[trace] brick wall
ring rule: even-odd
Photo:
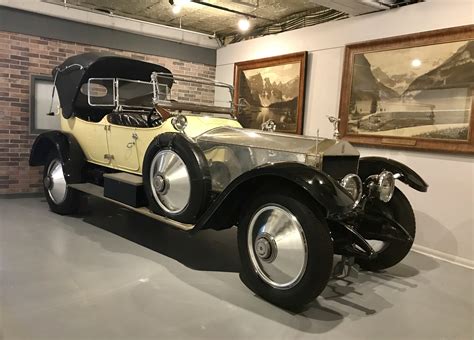
[[[31,168],[28,164],[29,155],[31,146],[36,136],[29,133],[30,107],[30,75],[51,75],[51,70],[70,56],[81,53],[95,51],[108,51],[125,56],[160,64],[168,68],[174,73],[205,77],[213,80],[215,76],[215,67],[163,57],[85,45],[33,36],[0,31],[0,194],[21,193],[31,193],[41,191],[41,178],[42,170],[38,167]],[[188,84],[179,88],[179,99],[190,100],[198,100],[204,103],[212,103],[214,98],[212,89]]]

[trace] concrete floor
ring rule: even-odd
[[[234,229],[222,232],[206,231],[193,236],[167,227],[103,201],[91,199],[89,206],[79,216],[63,217],[49,212],[44,198],[24,198],[20,199],[0,199],[0,339],[114,339],[257,338],[261,339],[314,338],[346,339],[351,338],[390,339],[473,339],[474,271],[412,253],[399,265],[383,273],[360,273],[358,278],[332,281],[322,295],[301,314],[293,314],[273,306],[255,296],[241,283],[238,275],[239,263]]]

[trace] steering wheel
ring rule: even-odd
[[[153,109],[151,109],[147,116],[147,125],[150,127],[156,127],[160,125],[163,121],[163,119],[161,115],[154,107]],[[153,116],[157,116],[158,117],[153,117]]]

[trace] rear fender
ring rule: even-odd
[[[48,131],[37,136],[32,146],[29,161],[29,166],[36,166],[45,165],[51,152],[55,152],[58,156],[62,164],[65,177],[68,184],[78,183],[82,182],[83,178],[82,170],[86,161],[83,151],[77,141],[72,135],[58,131]]]
[[[397,161],[388,158],[378,157],[362,157],[359,162],[359,171],[358,173],[362,180],[363,180],[372,175],[377,174],[385,170],[400,175],[399,180],[416,190],[422,192],[426,192],[429,185],[413,170],[407,166]]]
[[[342,214],[352,209],[354,202],[350,195],[331,177],[315,169],[300,163],[278,163],[276,164],[268,164],[249,171],[234,179],[217,197],[198,221],[194,230],[206,229],[212,227],[227,228],[237,223],[241,205],[251,200],[256,192],[263,188],[274,190],[278,188],[285,193],[290,193],[292,189],[302,192],[315,201],[315,205],[323,208],[328,216],[335,214]]]

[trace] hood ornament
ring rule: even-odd
[[[270,119],[266,121],[261,125],[261,129],[262,131],[271,132],[275,132],[276,130],[276,123],[272,120]]]
[[[334,131],[333,132],[333,137],[337,140],[341,139],[340,138],[339,126],[340,118],[334,116],[330,116],[328,115],[327,117],[329,121],[329,122],[333,124]]]

